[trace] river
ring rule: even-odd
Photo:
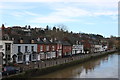
[[[105,56],[95,59],[90,60],[88,61],[74,66],[60,70],[59,70],[55,72],[53,72],[49,74],[41,76],[36,77],[39,78],[118,78],[118,55],[120,58],[120,54],[119,56],[116,52],[115,54],[112,54]]]

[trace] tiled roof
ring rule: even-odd
[[[62,45],[65,46],[71,46],[71,44],[67,41],[62,41]]]

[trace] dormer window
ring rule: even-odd
[[[31,43],[34,43],[34,40],[31,40]]]
[[[23,43],[23,38],[21,38],[20,41],[20,43]]]
[[[53,39],[51,37],[50,41],[53,42]]]
[[[44,42],[46,42],[46,38],[44,38]]]
[[[76,40],[76,44],[79,44],[78,40],[77,42]]]
[[[40,38],[37,38],[37,41],[40,41]]]
[[[14,38],[11,39],[14,41]]]

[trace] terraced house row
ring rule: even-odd
[[[30,37],[26,36],[28,37],[15,38],[11,38],[14,40],[10,41],[4,41],[6,40],[1,41],[1,42],[3,46],[2,50],[3,54],[3,59],[4,63],[13,62],[21,63],[33,61],[37,61],[45,59],[56,58],[62,57],[70,55],[79,53],[83,53],[84,52],[83,47],[84,46],[80,44],[74,45],[72,46],[71,44],[66,41],[61,41],[53,39],[43,38],[34,38]],[[8,60],[5,60],[6,59]]]
[[[107,47],[109,46],[101,44],[97,41],[93,41],[89,39],[89,40],[82,39],[82,37],[76,37],[76,39],[72,38],[68,39],[59,39],[55,37],[51,37],[39,36],[34,36],[30,33],[31,29],[26,28],[18,28],[17,26],[17,31],[20,31],[18,30],[22,29],[23,32],[21,32],[28,35],[24,35],[16,34],[15,33],[16,28],[2,28],[3,31],[2,32],[3,35],[1,36],[2,38],[2,40],[0,40],[0,53],[2,54],[3,58],[3,64],[7,64],[12,62],[17,63],[27,63],[33,61],[37,61],[49,59],[56,58],[60,58],[68,56],[70,56],[78,54],[84,54],[92,52],[94,53],[97,52],[105,51],[109,48]]]
[[[41,38],[36,38],[30,37],[26,36],[28,37],[21,37],[11,38],[14,40],[10,41],[6,41],[8,40],[4,41],[6,40],[1,41],[3,47],[2,48],[1,52],[3,52],[3,64],[5,64],[11,62],[22,63],[26,63],[32,61],[37,61],[46,59],[55,58],[63,57],[67,56],[71,56],[77,54],[85,53],[84,49],[84,45],[77,41],[76,44],[73,45],[71,44],[67,41],[60,41],[55,39]],[[97,49],[95,49],[96,52],[103,51],[107,50],[107,46],[103,47],[100,45],[95,45]]]

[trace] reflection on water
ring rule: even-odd
[[[112,55],[106,56],[96,59],[85,62],[81,64],[79,64],[75,66],[70,67],[65,69],[54,72],[43,76],[39,76],[38,78],[118,78],[118,54],[114,54]]]

